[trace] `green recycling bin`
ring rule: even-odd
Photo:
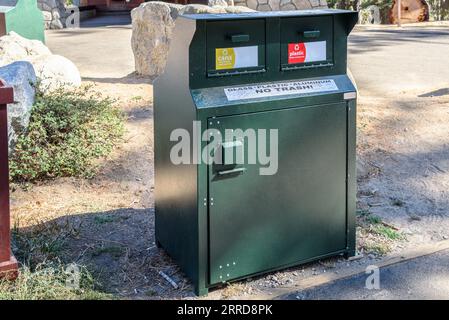
[[[232,281],[336,255],[354,256],[355,250],[356,173],[355,164],[356,120],[356,89],[347,74],[347,37],[359,18],[356,12],[341,10],[307,10],[300,11],[183,15],[176,22],[165,72],[154,83],[155,181],[155,234],[157,247],[163,247],[192,281],[198,295],[207,294],[209,288]]]

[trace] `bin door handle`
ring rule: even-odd
[[[305,39],[306,38],[319,38],[320,36],[320,30],[311,30],[307,31],[303,31],[302,33]]]
[[[232,42],[236,43],[243,42],[248,42],[250,40],[250,36],[247,34],[233,34],[235,35],[230,35],[229,38],[230,38]]]
[[[231,175],[237,174],[241,174],[245,172],[246,170],[246,168],[234,168],[234,169],[219,171],[216,173],[220,176]]]

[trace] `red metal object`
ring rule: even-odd
[[[0,277],[6,277],[13,280],[17,275],[18,269],[18,264],[11,252],[10,233],[10,218],[9,195],[9,177],[8,154],[8,134],[7,130],[8,126],[7,121],[7,104],[14,102],[13,88],[9,87],[0,79]]]

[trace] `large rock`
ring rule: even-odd
[[[255,12],[247,7],[235,6],[220,6],[216,5],[212,7],[198,4],[183,5],[154,1],[142,4],[131,11],[133,29],[131,42],[135,61],[135,69],[138,74],[149,76],[154,78],[161,74],[165,67],[171,38],[176,19],[179,14],[194,14],[205,13],[209,14],[220,13],[232,13]],[[214,3],[220,3],[214,0]]]
[[[188,14],[213,14],[226,13],[226,11],[224,7],[216,5],[216,6],[211,7],[206,5],[196,4],[189,4],[184,7],[183,12],[183,13]]]
[[[40,89],[44,92],[52,91],[62,86],[67,87],[77,87],[81,85],[81,78],[77,67],[68,59],[59,55],[43,55],[41,56],[37,56],[30,60],[33,66],[39,81]]]
[[[22,60],[27,60],[33,57],[43,55],[50,55],[51,53],[49,49],[40,41],[36,40],[30,40],[22,37],[15,32],[11,32],[7,35],[0,37],[0,66],[7,65],[15,61]]]
[[[241,6],[229,6],[224,8],[227,13],[243,13],[256,12],[256,11],[247,7]]]
[[[8,136],[9,150],[12,150],[17,140],[18,135],[28,127],[30,116],[32,106],[34,102],[35,92],[34,86],[37,80],[33,67],[29,62],[19,61],[21,62],[15,62],[6,66],[0,67],[0,78],[4,80],[6,83],[14,88],[14,97],[15,103],[8,105]]]
[[[4,66],[16,61],[27,61],[32,64],[40,84],[40,89],[44,92],[54,89],[62,85],[70,87],[76,87],[81,85],[81,79],[80,74],[76,66],[69,60],[61,56],[53,55],[49,49],[40,41],[26,39],[11,31],[10,35],[0,37],[0,66]]]
[[[164,2],[148,2],[141,5],[131,11],[132,25],[133,29],[131,43],[134,55],[136,72],[143,75],[154,77],[162,73],[165,67],[169,43],[174,25],[174,21],[179,13],[179,6],[175,6],[165,3]]]

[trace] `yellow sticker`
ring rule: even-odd
[[[235,68],[236,56],[234,50],[234,48],[216,48],[216,70],[231,69]]]

